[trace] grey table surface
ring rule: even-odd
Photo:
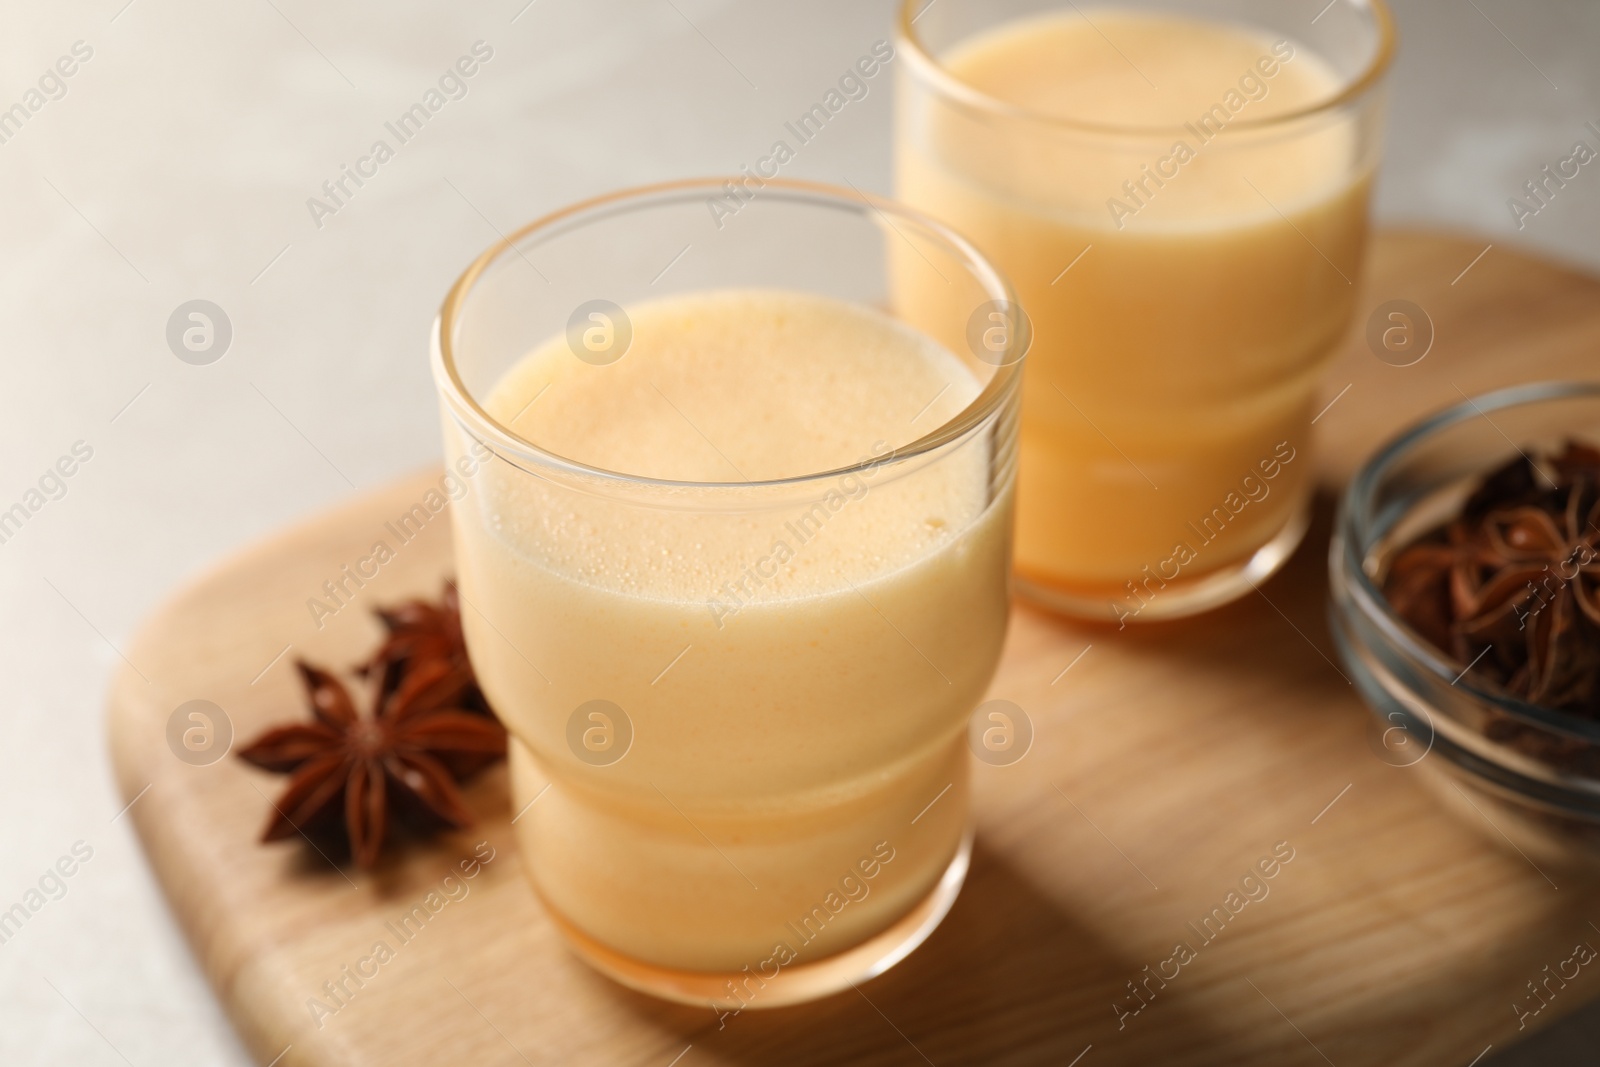
[[[7,326],[0,407],[0,509],[18,500],[79,440],[94,454],[0,551],[0,671],[7,680],[8,743],[0,747],[0,908],[10,907],[80,840],[93,855],[0,951],[0,1063],[238,1065],[249,1062],[180,936],[125,817],[105,757],[103,698],[125,642],[143,617],[184,577],[248,541],[437,459],[436,405],[425,361],[427,330],[442,293],[470,258],[513,224],[598,191],[677,176],[731,171],[764,151],[785,118],[803,110],[892,23],[888,0],[521,0],[316,4],[303,0],[97,0],[0,4],[0,108],[20,100],[62,56],[92,52],[0,150],[0,320]],[[1580,0],[1398,0],[1403,37],[1377,209],[1382,220],[1449,225],[1600,269],[1600,177],[1586,171],[1520,231],[1505,203],[1544,164],[1560,159],[1600,111],[1600,6]],[[494,53],[439,114],[319,227],[305,203],[479,40]],[[888,191],[889,84],[883,80],[799,156],[789,173]],[[205,367],[176,360],[164,337],[174,308],[199,297],[222,306],[234,331],[226,357]],[[1483,1065],[1593,1063],[1600,1011],[1593,1008],[1516,1048],[1491,1050]],[[1313,16],[1325,0],[1289,0]]]

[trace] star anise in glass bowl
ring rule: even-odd
[[[361,868],[374,866],[397,821],[421,832],[468,826],[474,821],[457,785],[506,755],[506,736],[498,721],[478,709],[483,702],[463,649],[458,659],[445,642],[423,640],[395,641],[398,628],[383,616],[391,634],[376,656],[357,669],[372,696],[361,708],[344,682],[325,669],[297,660],[313,719],[272,728],[240,751],[239,757],[265,770],[292,775],[289,784],[277,799],[262,836],[272,842],[298,835],[343,848]],[[447,601],[432,616],[405,605],[394,616],[427,619],[421,626],[447,631],[449,620],[436,617],[454,606]]]
[[[1330,624],[1345,674],[1371,709],[1367,741],[1378,760],[1404,770],[1496,843],[1512,845],[1536,861],[1600,870],[1600,446],[1600,382],[1536,382],[1473,397],[1401,431],[1362,465],[1343,492],[1330,552]]]
[[[1569,440],[1562,452],[1540,463],[1523,454],[1486,477],[1451,522],[1397,552],[1382,587],[1395,612],[1424,637],[1475,675],[1530,703],[1600,718],[1600,449]]]

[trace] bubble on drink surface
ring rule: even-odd
[[[1012,701],[997,699],[985,702],[975,709],[969,722],[968,741],[974,756],[982,762],[996,766],[1008,766],[1021,760],[1031,748],[1034,735],[1033,724],[1024,709]]]
[[[595,366],[604,366],[614,363],[626,354],[633,338],[633,328],[629,316],[617,303],[604,299],[594,299],[579,305],[568,319],[566,334],[569,347],[578,359]]]
[[[1014,302],[990,300],[980,304],[968,318],[966,338],[969,349],[976,358],[993,366],[1006,366],[1020,361],[1026,353],[1031,341],[1031,323],[1021,305]]]
[[[166,738],[169,748],[178,759],[193,766],[205,766],[221,760],[230,750],[234,735],[231,719],[221,707],[209,700],[194,699],[180,705],[170,714],[166,727]]]
[[[1392,767],[1403,768],[1414,766],[1428,755],[1434,744],[1435,730],[1430,716],[1425,710],[1393,707],[1380,717],[1369,718],[1366,735],[1369,749],[1385,764]]]
[[[207,365],[221,359],[231,345],[232,333],[231,321],[225,311],[214,302],[202,299],[193,299],[180,304],[170,315],[166,325],[166,337],[169,348],[179,359],[192,365]]]
[[[1410,300],[1396,299],[1381,304],[1371,313],[1366,326],[1366,338],[1369,348],[1377,358],[1392,366],[1406,367],[1421,361],[1431,349],[1435,332],[1431,318],[1420,305]]]
[[[627,713],[616,703],[602,699],[593,699],[582,704],[569,716],[566,733],[569,748],[580,761],[595,766],[608,766],[621,760],[630,749],[633,739],[633,726]]]

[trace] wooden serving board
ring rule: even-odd
[[[221,706],[239,740],[303,711],[291,659],[354,663],[378,637],[371,606],[435,591],[451,567],[445,518],[433,519],[348,606],[316,628],[305,602],[367,551],[434,481],[430,474],[373,494],[247,551],[201,578],[147,624],[110,699],[115,771],[151,860],[219,996],[260,1062],[290,1065],[501,1064],[994,1064],[1465,1065],[1486,1048],[1515,1041],[1527,983],[1596,934],[1593,881],[1531,863],[1488,842],[1492,832],[1442,812],[1410,771],[1385,765],[1368,745],[1368,713],[1335,666],[1324,619],[1328,505],[1293,563],[1259,595],[1197,620],[1123,630],[1074,625],[1019,607],[992,695],[1020,703],[1036,724],[1032,751],[1010,768],[974,764],[977,842],[971,874],[955,908],[929,942],[886,976],[816,1004],[726,1018],[630,993],[594,973],[567,952],[518,869],[503,768],[478,780],[469,793],[481,826],[412,850],[371,874],[339,870],[296,843],[263,848],[255,839],[280,780],[229,758],[199,766],[174,757],[168,724],[178,706],[200,698]],[[1496,246],[1470,268],[1485,242],[1391,232],[1378,238],[1359,317],[1395,297],[1420,303],[1437,328],[1431,353],[1405,369],[1375,359],[1358,328],[1327,383],[1331,407],[1317,423],[1325,484],[1336,488],[1380,441],[1419,415],[1493,387],[1541,377],[1600,377],[1600,281]],[[1276,849],[1294,855],[1208,945],[1190,929]],[[1128,983],[1166,964],[1180,939],[1199,949],[1134,1017]],[[1600,973],[1586,968],[1530,1024],[1542,1026],[1600,994]],[[430,898],[441,905],[421,932],[402,942],[388,925]],[[449,898],[443,879],[477,851],[494,857]],[[352,993],[336,1013],[314,1012],[307,1002],[340,981]],[[396,947],[387,963],[362,963],[380,939]],[[377,971],[357,988],[345,967]]]

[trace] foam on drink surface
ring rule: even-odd
[[[1070,135],[1031,144],[1007,175],[1014,193],[1032,208],[1107,225],[1106,197],[1120,196],[1137,209],[1139,228],[1202,231],[1253,216],[1270,219],[1338,191],[1348,182],[1348,162],[1355,144],[1349,128],[1334,122],[1285,151],[1282,131],[1249,132],[1245,126],[1295,113],[1334,97],[1341,83],[1333,67],[1313,52],[1246,27],[1174,15],[1095,10],[1047,14],[1006,23],[961,43],[942,62],[961,82],[1036,116],[1100,126],[1165,132],[1125,138],[1122,151],[1108,145],[1083,153]],[[1179,139],[1195,151],[1192,158],[1148,179],[1144,167],[1154,167]],[[1227,126],[1229,160],[1220,159],[1212,136]],[[1121,186],[1126,179],[1143,185],[1132,197]],[[1256,188],[1239,179],[1243,168]]]
[[[631,307],[633,341],[620,361],[599,367],[574,358],[565,337],[555,338],[510,370],[485,402],[489,413],[529,442],[569,460],[634,477],[683,482],[739,483],[798,477],[848,467],[914,440],[959,413],[981,386],[961,361],[931,340],[873,309],[819,296],[781,291],[721,291],[681,296]],[[936,550],[975,517],[989,501],[978,448],[972,454],[901,479],[883,472],[823,479],[776,509],[700,514],[615,506],[598,495],[555,493],[536,479],[507,480],[495,495],[490,524],[504,541],[532,562],[589,584],[648,598],[703,600],[724,582],[739,575],[784,539],[796,552],[755,589],[762,598],[780,598],[824,592],[890,572]],[[803,549],[785,526],[793,521],[808,536],[825,524],[825,536],[806,537]],[[832,491],[836,509],[804,515]],[[669,489],[658,495],[664,508],[675,502]]]

